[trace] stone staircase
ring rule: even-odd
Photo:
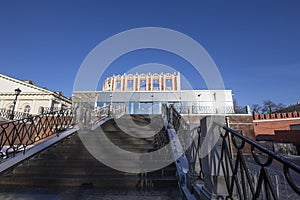
[[[177,188],[176,169],[174,164],[169,165],[163,169],[146,173],[128,173],[115,170],[103,164],[94,158],[86,149],[82,143],[77,132],[62,141],[52,146],[46,150],[25,161],[1,175],[0,185],[7,187],[10,186],[26,186],[30,187],[34,186],[45,187],[85,186],[115,189],[142,189],[169,188]],[[121,148],[134,152],[147,152],[155,150],[154,141],[154,137],[146,138],[136,138],[126,134],[118,127],[115,121],[112,119],[100,126],[110,140]],[[124,122],[130,118],[140,126],[146,126],[149,122],[147,115],[141,115],[129,116],[128,115],[119,119]]]

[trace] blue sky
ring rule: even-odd
[[[63,91],[65,95],[71,96],[75,77],[78,69],[88,53],[102,41],[113,35],[129,29],[141,27],[162,27],[177,30],[189,36],[201,44],[214,60],[220,71],[227,89],[233,90],[235,97],[240,105],[259,103],[267,99],[288,104],[295,103],[300,100],[299,78],[300,74],[300,1],[213,1],[151,0],[73,1],[33,1],[29,0],[19,1],[2,1],[0,3],[0,73],[20,79],[33,80],[37,85],[58,91]],[[166,52],[154,50],[144,50],[130,53],[115,61],[107,70],[105,75],[123,73],[135,66],[145,63],[159,63],[170,66],[179,71],[190,81],[195,89],[206,89],[205,84],[188,63],[181,59]]]

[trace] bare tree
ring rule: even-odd
[[[279,103],[277,104],[270,100],[267,100],[263,102],[263,105],[261,111],[264,113],[272,113],[285,109],[286,107],[283,103]]]
[[[234,111],[236,113],[241,114],[245,114],[246,112],[246,107],[242,107],[238,105],[238,103],[236,99],[233,99]]]
[[[262,108],[259,104],[254,104],[252,105],[253,111],[257,111],[255,112],[260,113]]]

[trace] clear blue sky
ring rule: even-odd
[[[300,85],[299,81],[300,73],[300,1],[219,1],[147,0],[67,1],[56,1],[52,0],[34,1],[29,0],[19,1],[12,0],[8,1],[1,0],[0,5],[0,73],[20,79],[33,80],[37,85],[58,91],[63,91],[66,96],[72,96],[73,84],[78,68],[89,52],[102,41],[115,34],[129,29],[149,26],[170,28],[184,33],[199,42],[208,52],[216,63],[222,75],[227,89],[232,89],[239,104],[247,104],[260,103],[264,100],[269,99],[287,104],[295,103],[300,100]],[[149,50],[122,57],[110,66],[106,75],[123,73],[134,66],[149,62],[156,62],[171,66],[180,71],[192,82],[195,89],[205,88],[199,77],[195,77],[192,69],[180,59],[169,59],[168,53]]]

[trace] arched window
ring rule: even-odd
[[[159,90],[159,80],[154,80],[153,83],[153,90]]]
[[[166,89],[168,90],[172,90],[172,80],[171,79],[167,79],[166,82]]]
[[[140,90],[141,90],[145,91],[146,89],[146,80],[140,80]]]
[[[127,83],[127,90],[131,90],[129,91],[133,90],[133,80],[128,80]]]
[[[31,107],[28,105],[27,104],[24,108],[23,112],[29,114]]]

